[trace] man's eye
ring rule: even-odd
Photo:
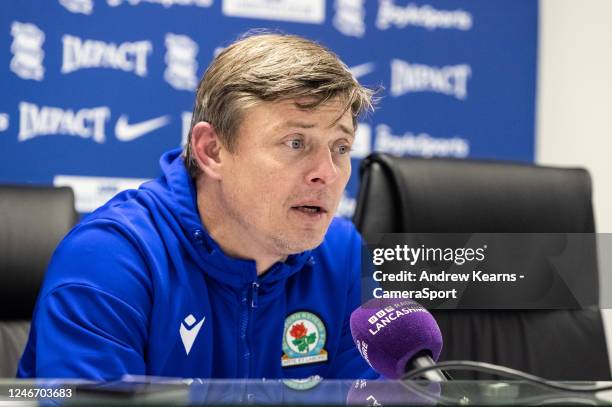
[[[341,144],[337,146],[336,149],[339,154],[346,154],[350,153],[351,150],[351,146],[347,144]]]
[[[286,143],[290,148],[298,150],[298,149],[302,149],[304,147],[304,143],[303,140],[299,139],[290,139],[292,140],[288,140]]]

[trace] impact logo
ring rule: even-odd
[[[460,137],[442,138],[432,137],[426,133],[421,133],[417,135],[407,132],[401,135],[394,135],[390,127],[384,124],[380,124],[376,126],[376,136],[374,150],[389,153],[394,155],[403,156],[407,155],[427,158],[436,157],[445,157],[464,158],[468,156],[470,152],[470,144],[468,140]]]
[[[326,342],[326,330],[324,325],[320,318],[311,312],[304,311],[294,313],[288,316],[285,321],[283,339],[283,354],[281,358],[281,364],[283,367],[307,364],[327,361],[328,357],[327,351],[323,348]]]
[[[417,303],[410,301],[404,301],[390,306],[386,306],[385,308],[378,311],[368,319],[370,326],[369,331],[371,335],[375,335],[394,321],[405,315],[416,312],[427,312],[424,308]]]
[[[467,64],[439,67],[434,67],[421,64],[413,64],[394,58],[391,62],[391,81],[390,94],[395,97],[401,96],[408,93],[423,92],[432,92],[454,97],[460,100],[465,100],[468,96],[467,84],[471,73],[471,67]]]
[[[152,45],[150,41],[125,42],[120,44],[108,43],[99,40],[83,39],[70,35],[65,35],[62,37],[63,45],[63,58],[61,71],[64,75],[81,69],[92,68],[107,68],[132,72],[141,77],[147,76],[147,58],[152,50]]]
[[[91,15],[93,11],[93,0],[59,0],[59,3],[69,11],[73,13],[78,13],[82,14]]]
[[[335,9],[336,13],[333,20],[334,27],[340,32],[345,35],[360,38],[364,36],[366,31],[365,20],[365,0],[335,0]]]
[[[23,142],[39,136],[48,135],[62,135],[75,136],[87,139],[91,139],[97,143],[101,143],[105,142],[105,124],[110,116],[110,109],[106,106],[91,108],[87,108],[76,110],[47,106],[38,106],[32,103],[22,102],[19,104],[20,120],[20,126],[18,136],[18,141]]]
[[[325,0],[223,0],[222,7],[222,13],[227,16],[234,17],[251,18],[317,24],[323,24],[325,20]]]
[[[42,63],[45,55],[42,46],[45,40],[45,33],[33,24],[14,21],[11,26],[11,34],[13,37],[13,41],[11,45],[11,50],[13,57],[10,63],[10,67],[11,71],[21,78],[40,81],[43,80],[45,70]]]
[[[197,85],[197,74],[198,64],[196,58],[199,51],[197,43],[187,36],[168,33],[165,38],[165,44],[167,51],[165,56],[165,60],[167,67],[164,73],[165,80],[175,89],[193,91]]]
[[[378,13],[376,21],[376,26],[381,30],[385,30],[394,25],[399,28],[403,28],[409,26],[423,27],[429,30],[440,29],[455,29],[465,31],[470,30],[473,25],[473,19],[471,14],[463,10],[456,10],[452,11],[442,10],[438,10],[428,5],[418,6],[412,3],[404,7],[396,5],[393,0],[380,0]]]
[[[190,6],[205,7],[209,7],[213,4],[213,0],[107,0],[107,4],[111,7],[117,7],[125,3],[126,3],[132,6],[136,6],[142,3],[146,3],[159,4],[166,8],[177,5],[180,6]]]

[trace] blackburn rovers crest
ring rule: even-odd
[[[326,340],[326,330],[324,325],[320,318],[313,313],[305,311],[301,311],[292,314],[287,317],[285,321],[283,339],[283,355],[281,359],[281,363],[283,367],[294,366],[327,361],[328,357],[327,352],[324,348]]]

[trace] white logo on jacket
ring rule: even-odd
[[[183,344],[185,349],[186,354],[189,355],[195,340],[206,318],[205,316],[198,322],[192,314],[189,314],[181,323],[179,331],[181,338]]]

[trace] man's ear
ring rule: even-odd
[[[191,147],[192,155],[201,170],[208,176],[213,179],[220,180],[220,169],[221,161],[220,152],[223,147],[217,134],[213,126],[207,122],[199,122],[192,128],[191,141]]]

